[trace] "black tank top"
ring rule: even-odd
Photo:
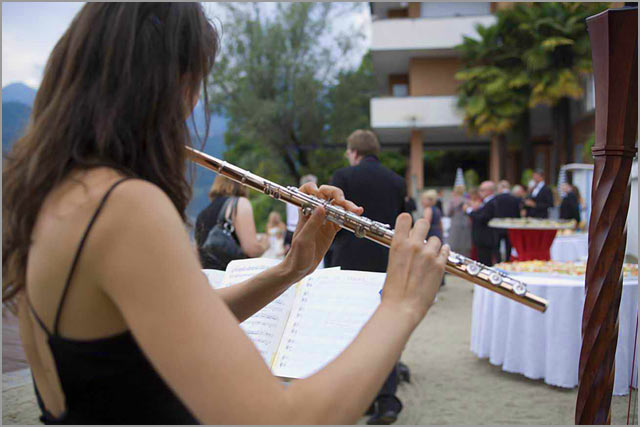
[[[28,303],[35,317],[48,336],[48,344],[52,353],[66,402],[65,412],[57,419],[44,406],[34,379],[34,386],[39,406],[42,412],[41,421],[46,424],[197,424],[198,422],[184,405],[157,373],[139,347],[130,331],[108,337],[90,340],[74,340],[59,336],[58,327],[64,303],[82,248],[97,217],[113,189],[127,178],[123,178],[112,185],[103,197],[84,233],[74,257],[55,317],[53,332],[49,332],[27,298]]]

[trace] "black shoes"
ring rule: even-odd
[[[398,376],[401,383],[403,381],[409,383],[411,382],[410,378],[411,376],[409,368],[407,365],[401,362],[398,362],[397,367]]]
[[[380,396],[373,404],[371,408],[373,414],[367,421],[367,425],[388,425],[392,424],[397,420],[398,416],[402,409],[403,405],[397,397],[393,396]]]

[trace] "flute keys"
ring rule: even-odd
[[[521,282],[516,282],[516,283],[512,285],[514,293],[517,295],[522,296],[526,294],[527,290],[525,285]]]
[[[494,285],[499,285],[502,281],[502,277],[497,272],[493,272],[489,277],[489,281]]]
[[[354,232],[355,236],[359,238],[363,238],[365,235],[365,228],[363,225],[359,225],[354,228]]]
[[[474,263],[468,264],[466,270],[470,275],[475,276],[480,273],[481,267]]]
[[[463,263],[463,259],[457,254],[450,254],[448,258],[448,261],[452,263],[452,264],[459,265]]]

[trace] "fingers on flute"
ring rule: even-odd
[[[412,222],[412,218],[410,214],[406,213],[401,213],[396,219],[395,227],[394,232],[394,236],[392,242],[404,240],[408,238],[411,227]]]
[[[354,203],[350,201],[345,199],[343,191],[339,188],[334,186],[327,185],[323,185],[319,187],[319,192],[323,198],[327,200],[331,200],[333,204],[337,205],[351,212],[355,213],[359,215],[363,213],[364,209],[358,206]]]
[[[303,193],[312,195],[317,196],[319,192],[319,190],[317,186],[314,182],[308,182],[299,187],[299,191],[303,192]]]
[[[446,262],[450,254],[450,248],[448,244],[446,244],[441,247],[440,251],[436,260],[437,264],[443,267],[446,265]]]
[[[412,229],[410,230],[409,235],[410,240],[412,240],[418,243],[423,243],[427,235],[428,231],[430,227],[429,222],[423,218],[418,219]]]
[[[424,249],[426,253],[432,257],[434,259],[435,259],[439,256],[441,247],[442,245],[441,241],[438,237],[434,236],[433,236],[428,239]]]

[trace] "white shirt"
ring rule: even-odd
[[[294,232],[296,228],[298,221],[298,214],[299,208],[291,204],[287,203],[286,206],[286,227],[288,231]]]
[[[532,191],[531,196],[534,198],[538,195],[539,191],[544,187],[545,183],[545,181],[540,181],[534,188]]]
[[[492,194],[483,199],[483,206],[495,197],[495,196],[496,195]],[[466,209],[466,213],[469,214],[473,211],[473,208],[470,207]]]

